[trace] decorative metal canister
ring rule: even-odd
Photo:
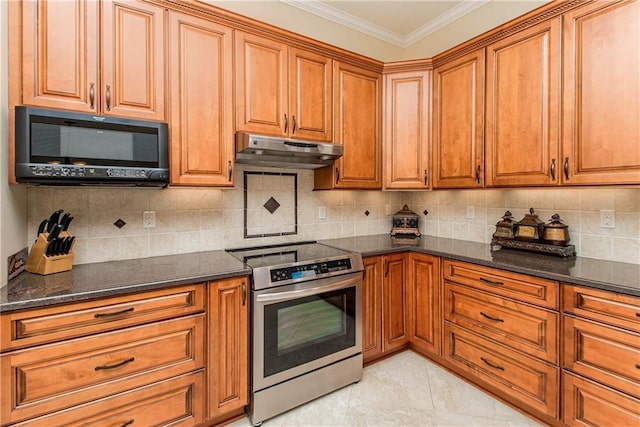
[[[569,243],[570,238],[568,230],[569,226],[563,223],[559,215],[560,214],[555,213],[551,218],[548,223],[543,226],[543,241],[546,243],[558,246],[565,246]]]
[[[496,230],[493,235],[493,238],[498,239],[514,239],[514,225],[513,216],[510,211],[506,211],[501,220],[496,223]]]
[[[418,215],[410,210],[407,205],[404,205],[402,210],[395,213],[393,217],[391,236],[402,235],[408,235],[418,237],[421,235],[419,230]]]
[[[515,224],[515,229],[514,233],[515,239],[525,241],[535,242],[536,241],[540,241],[543,229],[544,222],[538,217],[533,208],[530,207],[529,214],[525,214],[524,218]]]

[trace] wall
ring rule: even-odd
[[[24,239],[26,232],[26,189],[22,186],[9,186],[7,170],[8,130],[8,33],[6,29],[8,25],[8,2],[0,0],[0,29],[4,29],[0,33],[0,243],[0,284],[4,285],[7,281],[7,258],[27,245]]]
[[[232,190],[192,189],[105,189],[29,188],[29,232],[26,243],[33,241],[38,223],[56,209],[62,208],[76,216],[70,230],[78,236],[76,263],[83,263],[258,245],[296,240],[321,239],[387,233],[391,230],[391,214],[401,209],[406,202],[414,212],[420,214],[422,232],[427,235],[489,242],[497,222],[508,208],[518,220],[533,206],[544,221],[557,211],[570,227],[571,238],[581,256],[640,264],[640,189],[591,189],[467,190],[424,192],[341,191],[313,192],[313,172],[304,170],[293,171],[298,173],[298,235],[288,236],[244,239],[244,191],[243,170],[236,171],[236,188]],[[601,209],[616,210],[616,229],[605,229],[599,227]],[[262,208],[251,221],[259,226],[270,227],[273,216]],[[157,226],[153,228],[142,228],[142,212],[146,210],[155,210]],[[269,190],[247,191],[247,199],[260,198],[254,205],[261,206],[270,196]],[[474,206],[474,219],[467,219],[467,206]],[[120,230],[112,224],[122,218],[127,224]],[[326,218],[321,220],[318,216],[321,206],[326,209]],[[425,217],[422,213],[425,209],[430,213]]]

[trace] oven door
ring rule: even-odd
[[[257,291],[253,295],[253,387],[254,392],[362,352],[361,323],[362,272],[337,277],[323,279]]]

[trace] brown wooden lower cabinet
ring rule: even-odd
[[[16,424],[16,426],[42,427],[83,426],[140,426],[157,425],[186,426],[196,425],[204,421],[204,370],[155,383],[139,388],[51,414]]]
[[[407,276],[408,287],[407,302],[407,321],[409,325],[409,340],[412,347],[429,354],[439,355],[441,347],[441,320],[440,297],[440,258],[426,254],[412,253],[409,256]]]
[[[590,380],[565,372],[562,377],[563,382],[562,393],[563,414],[562,421],[568,426],[605,426],[628,427],[640,425],[640,400]]]

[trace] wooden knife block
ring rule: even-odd
[[[63,255],[51,256],[46,256],[47,241],[48,233],[41,233],[36,241],[32,246],[25,268],[26,271],[37,274],[46,275],[71,270],[73,265],[74,255],[72,251],[75,244],[75,239],[68,254]],[[64,231],[60,233],[59,237],[69,237],[71,236],[68,232]]]

